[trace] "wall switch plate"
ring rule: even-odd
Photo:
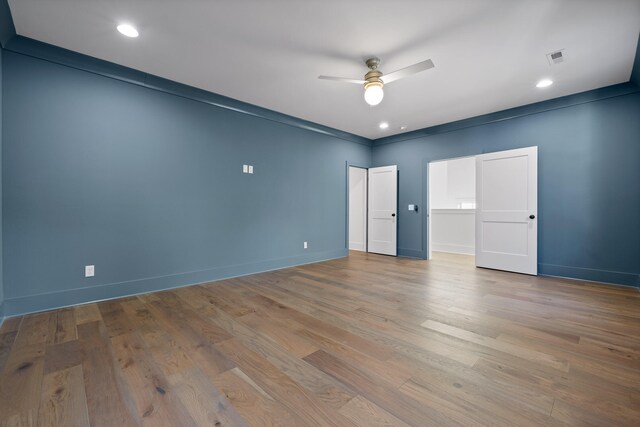
[[[306,249],[308,248],[308,242],[304,241],[306,242],[303,242],[303,248]]]
[[[249,166],[245,164],[243,166],[243,173],[248,173],[249,171]]]
[[[254,173],[253,166],[254,165],[248,165],[248,172],[249,174],[253,174]]]
[[[95,266],[93,265],[88,265],[86,266],[85,267],[85,277],[94,277],[95,273]]]
[[[408,205],[408,210],[410,211],[414,211],[415,209],[415,205],[411,204]]]

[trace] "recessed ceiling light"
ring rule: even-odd
[[[390,125],[386,122],[382,122],[379,124],[379,128],[382,129],[387,129],[389,126]]]
[[[551,86],[553,83],[553,81],[549,79],[542,79],[544,80],[540,80],[536,85],[537,88],[543,88]]]
[[[139,34],[136,28],[129,24],[121,24],[117,26],[117,30],[122,34],[128,37],[129,37],[133,38],[138,37]]]
[[[404,125],[399,128],[402,130],[404,130],[408,128],[406,127],[408,126]]]

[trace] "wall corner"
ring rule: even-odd
[[[630,78],[630,83],[635,84],[636,88],[640,89],[640,36],[639,34],[636,50],[635,58]]]
[[[10,9],[8,4],[8,0],[0,0],[0,46],[5,47],[12,38],[16,36],[16,32]]]

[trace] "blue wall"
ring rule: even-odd
[[[5,50],[4,56],[3,227],[5,302],[8,315],[199,282],[336,257],[345,256],[346,163],[370,164],[371,147],[332,136],[237,112]],[[84,266],[90,264],[97,266],[95,278],[83,278]],[[241,174],[242,164],[255,165],[255,175]],[[309,250],[302,250],[302,241],[309,241]]]
[[[2,162],[2,133],[3,115],[2,111],[3,95],[2,89],[3,73],[3,50],[0,46],[0,324],[2,323],[4,316],[4,294],[2,254],[2,178],[2,172],[1,168]]]
[[[206,281],[346,255],[346,164],[399,164],[399,205],[420,204],[420,212],[399,211],[399,254],[424,258],[427,238],[425,231],[426,167],[428,161],[538,144],[540,159],[539,260],[541,273],[640,286],[640,167],[640,94],[633,82],[383,139],[372,142],[352,135],[16,36],[10,39],[0,58],[1,100],[0,143],[2,147],[0,253],[0,302],[4,294],[5,314],[10,315]],[[83,278],[83,266],[96,264],[96,278]],[[241,174],[241,164],[254,164],[255,175]],[[302,250],[303,240],[309,241],[309,250]]]
[[[539,273],[636,286],[640,286],[640,94],[631,83],[588,93],[436,128],[422,130],[412,134],[376,141],[373,150],[373,166],[397,164],[399,168],[399,205],[403,207],[412,202],[424,206],[427,199],[426,166],[429,161],[530,146],[539,146]],[[398,247],[400,255],[426,257],[426,208],[416,213],[400,208],[399,213]]]

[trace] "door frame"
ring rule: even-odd
[[[423,193],[423,197],[426,198],[425,210],[426,220],[426,233],[423,232],[423,238],[426,238],[426,260],[432,259],[432,237],[431,206],[431,197],[430,188],[431,184],[429,180],[429,168],[431,163],[470,158],[475,158],[480,154],[475,154],[473,155],[466,155],[448,158],[428,160],[426,164],[426,197]],[[475,241],[475,233],[474,235],[474,243]]]
[[[348,254],[349,248],[349,214],[350,216],[349,207],[350,184],[349,181],[349,168],[353,167],[366,170],[368,171],[369,167],[360,165],[362,164],[346,161],[345,164],[345,211],[345,248]],[[365,225],[367,232],[364,237],[365,237],[365,254],[368,250],[368,190],[369,182],[367,177],[367,187],[365,191],[367,198],[367,203],[365,203]]]

